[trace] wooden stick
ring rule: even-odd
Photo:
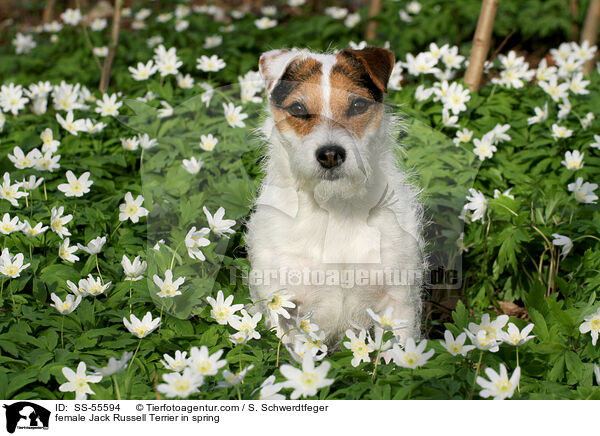
[[[578,17],[578,0],[570,0],[570,6],[571,14],[573,19],[572,30],[572,34],[571,38],[572,40],[576,40],[578,35],[579,35],[579,30],[577,21]]]
[[[600,21],[600,0],[591,0],[587,12],[581,36],[581,43],[587,41],[590,46],[595,45],[597,40],[599,23]],[[584,64],[584,74],[589,75],[593,69],[594,59],[591,59]]]
[[[103,93],[107,90],[110,79],[110,74],[115,54],[117,49],[120,29],[121,7],[122,0],[115,0],[115,4],[114,8],[111,35],[111,42],[108,54],[103,65],[101,78],[99,88],[99,90]]]
[[[478,89],[481,81],[484,65],[490,46],[491,36],[496,13],[499,0],[483,0],[479,18],[474,36],[471,54],[469,60],[469,64],[464,79],[470,90],[472,92]]]
[[[43,11],[43,24],[47,24],[52,20],[54,7],[56,1],[54,0],[47,0]]]
[[[366,31],[365,37],[366,41],[375,39],[376,35],[376,32],[378,24],[377,20],[373,18],[381,12],[382,6],[382,0],[370,0],[369,16]]]

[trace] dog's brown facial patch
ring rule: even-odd
[[[319,124],[323,105],[321,84],[322,78],[322,64],[312,58],[291,61],[279,81],[274,87],[271,93],[271,101],[275,122],[280,131],[284,132],[293,130],[299,136],[304,136],[310,133],[315,126]]]
[[[331,91],[330,96],[330,103],[331,117],[335,123],[341,125],[346,129],[351,131],[361,139],[367,130],[375,130],[381,122],[383,111],[383,92],[375,84],[362,64],[356,59],[341,52],[337,56],[336,63],[332,68],[330,76]]]

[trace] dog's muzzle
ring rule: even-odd
[[[334,144],[330,144],[320,147],[316,151],[316,158],[320,165],[325,169],[331,169],[339,166],[345,161],[346,155],[346,150],[342,147],[338,145]]]

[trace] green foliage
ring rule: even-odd
[[[6,157],[17,145],[27,152],[41,145],[40,132],[49,127],[60,142],[61,170],[43,174],[44,184],[16,209],[0,199],[0,213],[48,225],[52,207],[65,206],[66,214],[73,214],[71,242],[85,243],[97,236],[108,235],[107,245],[97,257],[78,252],[81,260],[72,266],[58,258],[59,237],[50,231],[35,239],[20,233],[0,236],[1,246],[23,254],[30,265],[17,279],[2,278],[0,297],[0,399],[71,399],[73,394],[59,392],[63,367],[75,368],[80,361],[102,368],[108,359],[139,348],[129,370],[115,376],[123,398],[142,399],[157,398],[155,389],[165,371],[160,361],[163,355],[205,344],[211,353],[221,349],[232,373],[254,364],[240,388],[216,388],[221,376],[207,377],[200,396],[206,399],[257,398],[256,388],[272,373],[282,380],[276,364],[291,362],[290,354],[260,322],[261,339],[235,347],[229,340],[232,328],[215,324],[202,301],[220,288],[238,303],[250,303],[249,292],[240,272],[249,268],[243,244],[244,221],[261,179],[260,150],[251,130],[260,123],[262,104],[244,103],[247,128],[231,129],[222,115],[222,104],[231,101],[240,104],[237,87],[218,87],[238,82],[238,76],[255,69],[259,54],[267,49],[300,45],[322,50],[362,39],[362,24],[351,30],[331,17],[304,14],[280,18],[285,25],[258,31],[252,14],[237,22],[235,32],[224,34],[224,44],[208,52],[198,47],[222,26],[206,15],[192,14],[188,32],[172,32],[173,23],[148,22],[147,30],[123,30],[111,78],[111,91],[124,93],[120,119],[102,118],[109,126],[100,134],[72,136],[58,126],[53,108],[38,116],[26,111],[8,118],[0,137],[0,173],[9,172],[13,181],[39,172],[16,170]],[[343,349],[327,356],[335,383],[319,392],[317,399],[458,399],[471,397],[478,350],[471,351],[467,358],[452,356],[440,345],[441,323],[456,336],[487,312],[501,312],[500,302],[513,302],[524,309],[522,319],[510,318],[520,328],[533,321],[535,339],[519,347],[520,387],[516,399],[600,399],[600,391],[593,381],[593,367],[600,355],[589,336],[578,331],[584,317],[598,309],[597,293],[600,286],[600,214],[596,206],[577,203],[566,187],[578,177],[597,183],[600,166],[598,152],[589,148],[599,124],[597,118],[590,129],[582,129],[578,119],[600,107],[600,76],[593,72],[588,95],[573,98],[573,112],[564,124],[575,131],[572,137],[557,142],[551,135],[553,108],[547,121],[529,127],[527,120],[548,98],[537,85],[511,90],[488,84],[472,96],[458,124],[470,128],[478,139],[499,123],[510,124],[511,141],[502,144],[493,158],[480,163],[469,144],[456,148],[451,139],[455,131],[442,126],[440,103],[414,101],[416,82],[390,93],[388,103],[401,105],[406,129],[400,161],[423,191],[423,199],[432,221],[427,237],[442,266],[460,269],[460,299],[444,321],[434,320],[425,326],[436,354],[423,368],[412,370],[382,364],[375,369],[373,362],[351,367],[351,353]],[[422,50],[431,42],[456,44],[467,54],[481,1],[422,0],[423,10],[411,23],[398,23],[398,12],[407,2],[385,2],[375,43],[389,42],[398,59]],[[2,83],[29,84],[40,80],[76,82],[95,90],[100,75],[79,28],[65,27],[54,44],[39,35],[38,45],[30,55],[16,55],[10,44],[0,47]],[[514,29],[513,38],[528,48],[544,49],[569,39],[573,23],[581,23],[582,15],[571,17],[563,0],[501,1],[494,36],[494,48]],[[163,35],[165,47],[177,46],[184,72],[219,88],[209,108],[199,100],[200,86],[190,90],[178,88],[173,77],[136,83],[126,68],[153,57],[145,39],[154,35]],[[206,227],[202,206],[213,212],[222,205],[238,225],[231,239],[213,240],[204,252],[207,262],[192,262],[180,244],[190,226]],[[99,272],[111,286],[103,296],[86,298],[73,314],[62,316],[50,305],[50,293],[64,297],[69,291],[66,283]],[[175,276],[188,276],[180,304],[162,305],[151,277],[172,263]],[[131,312],[140,317],[148,311],[164,320],[160,330],[139,341],[126,330],[121,320]],[[126,192],[144,196],[153,220],[119,223],[118,209]],[[465,224],[457,218],[471,186],[490,199],[484,221]],[[79,198],[66,198],[57,189],[67,169],[79,175],[88,170],[94,183],[91,192]],[[158,138],[161,144],[144,155],[123,150],[120,139],[140,132]],[[120,263],[124,254],[130,258],[140,255],[148,262],[147,280],[125,281]],[[511,372],[517,365],[516,348],[504,345],[498,353],[484,352],[482,364],[495,369],[503,362]],[[196,58],[205,53],[219,55],[229,64],[221,73],[204,75],[195,69]],[[585,167],[572,172],[559,163],[567,150],[585,151]],[[179,167],[182,157],[202,156],[204,168],[193,178]],[[554,232],[573,238],[575,248],[563,259],[552,242]],[[93,387],[96,399],[117,398],[113,383],[108,378]],[[200,150],[198,133],[216,135],[220,142],[213,151]],[[175,107],[176,117],[157,119],[160,99]],[[107,44],[108,32],[90,33],[94,46]],[[159,98],[144,104],[135,98],[154,92]],[[448,290],[431,289],[429,297],[434,301]],[[493,194],[512,188],[513,199]],[[158,251],[150,249],[161,239],[166,241]],[[455,244],[463,231],[463,251]]]

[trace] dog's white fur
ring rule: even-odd
[[[360,139],[344,129],[326,122],[331,115],[329,96],[331,92],[329,72],[336,61],[335,54],[318,54],[305,51],[283,53],[270,53],[272,61],[261,68],[267,90],[271,90],[291,60],[299,57],[313,57],[322,63],[321,93],[323,101],[322,122],[307,135],[300,137],[293,132],[282,132],[276,126],[270,109],[261,131],[267,145],[264,180],[248,225],[246,243],[253,271],[263,272],[263,277],[273,271],[278,271],[279,279],[290,271],[349,271],[390,270],[406,272],[415,279],[410,284],[359,285],[349,288],[333,285],[296,284],[258,281],[250,284],[252,299],[264,301],[283,289],[292,295],[300,316],[311,314],[311,320],[325,332],[328,345],[336,347],[347,329],[372,328],[373,322],[366,309],[381,313],[389,306],[393,307],[393,318],[408,320],[408,327],[397,332],[402,341],[409,337],[418,337],[420,332],[421,287],[425,264],[422,222],[423,209],[418,199],[417,192],[397,165],[397,148],[398,118],[386,110],[378,128],[367,133]],[[315,149],[333,140],[347,150],[347,157],[339,170],[337,179],[331,180],[323,177],[323,170],[315,158]],[[280,333],[291,326],[282,324],[277,326]]]

